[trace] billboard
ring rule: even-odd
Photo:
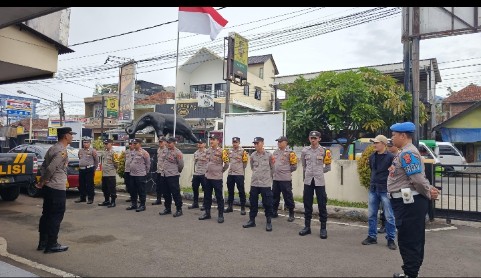
[[[120,97],[119,106],[118,119],[122,122],[129,122],[133,121],[134,115],[133,111],[134,107],[134,99],[135,83],[136,67],[135,63],[131,63],[125,65],[121,67],[120,72],[119,89],[119,99]]]
[[[234,55],[233,70],[234,78],[239,78],[239,79],[247,81],[248,56],[248,40],[236,33],[234,33]]]
[[[107,117],[117,118],[118,116],[118,98],[110,97],[106,100]]]
[[[214,107],[201,107],[196,103],[177,103],[176,105],[177,111],[177,115],[187,119],[190,118],[221,118],[221,103],[214,103]],[[155,112],[166,114],[173,114],[174,104],[162,104],[160,105],[156,105]]]
[[[6,108],[8,115],[13,115],[30,116],[32,111],[32,102],[30,101],[11,99],[6,99]]]

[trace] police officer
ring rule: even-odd
[[[104,202],[97,204],[100,206],[106,206],[109,208],[115,207],[117,195],[116,194],[116,179],[118,164],[115,153],[112,148],[113,141],[112,139],[108,139],[103,141],[105,148],[103,156],[102,171],[102,190],[104,197]]]
[[[261,194],[262,198],[262,203],[265,210],[266,222],[266,231],[272,231],[272,225],[271,221],[273,202],[273,194],[271,188],[274,169],[274,162],[272,154],[268,152],[263,148],[264,144],[264,138],[260,137],[255,137],[253,142],[255,150],[250,157],[250,166],[252,171],[251,184],[251,188],[249,194],[250,208],[249,217],[249,221],[242,226],[245,228],[256,227],[255,218],[258,212],[258,195]]]
[[[130,210],[136,210],[136,212],[146,211],[145,203],[146,201],[146,182],[147,184],[146,176],[150,170],[150,156],[148,152],[141,148],[142,139],[138,138],[135,138],[133,143],[134,149],[131,154],[130,165],[131,196],[132,201],[130,206],[125,209]],[[137,196],[139,197],[140,203],[139,207],[137,207]]]
[[[214,190],[217,201],[218,211],[218,223],[223,223],[224,221],[223,213],[224,209],[223,186],[223,172],[225,172],[229,166],[229,159],[226,152],[223,152],[222,148],[219,147],[219,138],[214,133],[209,137],[210,147],[207,151],[207,167],[205,176],[206,178],[206,182],[204,194],[204,203],[205,211],[203,215],[199,217],[199,220],[203,220],[210,219],[211,217],[212,191]]]
[[[280,202],[280,195],[282,191],[285,204],[289,211],[289,216],[287,220],[289,222],[294,222],[294,211],[295,205],[292,190],[292,172],[297,169],[297,157],[295,153],[287,148],[288,140],[284,135],[275,140],[278,142],[278,149],[274,151],[273,155],[274,163],[274,168],[273,183],[272,187],[274,203],[273,206],[273,218],[278,218],[278,209]]]
[[[162,191],[163,187],[165,187],[165,175],[163,174],[164,156],[164,152],[166,149],[166,139],[164,136],[160,136],[158,140],[159,140],[159,146],[157,150],[157,166],[156,193],[157,197],[156,201],[151,204],[154,205],[158,205],[162,204],[161,198],[163,194]]]
[[[92,204],[93,202],[95,193],[94,188],[94,174],[99,162],[97,152],[94,148],[91,147],[91,137],[84,137],[82,141],[83,147],[79,150],[78,154],[79,160],[79,183],[80,199],[74,202],[77,203],[86,202],[86,195],[88,200],[87,204]]]
[[[167,141],[167,147],[165,153],[163,173],[165,176],[165,182],[166,186],[164,191],[163,189],[165,207],[164,211],[158,213],[161,215],[171,214],[171,209],[172,199],[174,199],[176,210],[172,217],[178,217],[183,215],[182,208],[182,199],[180,193],[180,186],[179,182],[180,174],[184,167],[183,153],[179,149],[175,147],[176,139],[177,138],[171,137]]]
[[[393,144],[401,150],[394,159],[393,163],[389,170],[387,185],[392,207],[394,212],[396,227],[398,231],[398,243],[399,249],[403,262],[403,274],[395,273],[392,277],[417,277],[420,268],[422,264],[424,255],[425,233],[425,216],[428,211],[429,200],[437,198],[439,191],[434,187],[430,185],[425,175],[424,168],[421,160],[421,156],[416,146],[412,144],[413,135],[416,130],[415,125],[411,122],[406,122],[402,123],[397,123],[391,126]]]
[[[43,250],[47,253],[67,251],[68,246],[64,246],[58,243],[58,235],[61,223],[63,219],[66,207],[66,194],[67,172],[68,156],[66,147],[72,142],[73,137],[76,133],[69,127],[57,128],[58,143],[49,148],[45,156],[45,159],[41,167],[41,177],[36,187],[42,188],[43,198],[43,208],[42,215],[39,222],[39,230],[40,238],[37,250]]]
[[[248,160],[248,156],[246,151],[240,146],[240,137],[233,137],[232,140],[233,148],[227,151],[229,159],[229,164],[230,164],[227,178],[228,198],[227,202],[228,206],[224,211],[226,213],[233,212],[233,207],[235,185],[237,185],[237,189],[238,189],[241,207],[241,215],[246,215],[245,209],[246,197],[244,185],[244,179],[245,169],[247,165]]]
[[[321,133],[318,131],[311,131],[309,134],[309,140],[312,145],[302,148],[301,159],[303,169],[304,181],[303,200],[305,212],[305,226],[299,233],[299,235],[304,236],[311,233],[310,225],[312,217],[313,207],[313,196],[315,192],[318,201],[319,217],[321,225],[320,232],[321,239],[327,239],[327,233],[326,225],[327,219],[327,196],[325,188],[325,182],[324,173],[325,173],[331,170],[331,153],[320,145]]]
[[[133,152],[134,148],[134,139],[129,139],[128,142],[129,146],[127,150],[125,151],[125,155],[124,174],[124,180],[126,188],[127,193],[131,194],[131,188],[130,169],[131,153]],[[126,198],[126,202],[131,202],[131,198],[127,199]]]
[[[205,177],[205,173],[207,169],[207,151],[205,147],[206,145],[205,139],[200,139],[197,143],[198,150],[194,154],[194,173],[192,178],[193,200],[193,204],[188,207],[188,209],[199,208],[198,202],[199,192],[199,185],[203,186],[202,187],[203,191],[205,191],[205,184],[206,182]]]

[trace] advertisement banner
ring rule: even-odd
[[[119,85],[120,89],[119,96],[120,99],[119,104],[119,108],[118,117],[119,121],[128,122],[133,121],[134,115],[133,111],[134,107],[135,78],[136,74],[136,67],[135,63],[131,63],[123,66],[120,71]]]
[[[233,72],[234,76],[239,78],[242,80],[247,80],[248,57],[248,40],[236,33],[234,33],[234,43]]]
[[[199,107],[213,107],[214,105],[214,100],[212,96],[208,94],[201,93],[197,93],[198,108]]]
[[[107,113],[107,117],[117,118],[118,116],[118,99],[113,97],[109,97],[111,98],[107,98],[106,103]]]
[[[30,115],[32,111],[32,102],[30,101],[20,100],[10,99],[6,99],[6,109],[8,114],[11,115],[17,115],[30,116]]]

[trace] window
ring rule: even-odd
[[[419,149],[418,147],[421,156],[422,156],[427,159],[434,159],[434,157],[432,157],[431,153],[423,146],[419,146]]]
[[[213,97],[225,97],[225,93],[227,88],[226,83],[218,83],[214,85],[214,90],[215,96]]]
[[[263,79],[264,77],[264,68],[262,67],[260,68],[259,69],[259,78]]]
[[[459,156],[459,155],[451,146],[443,145],[439,145],[439,155],[444,155]]]
[[[202,84],[198,85],[192,85],[190,86],[191,92],[208,92],[208,93],[212,92],[212,84]]]
[[[257,87],[255,89],[255,93],[254,98],[258,100],[261,100],[261,89]]]
[[[249,96],[249,85],[245,85],[247,86],[244,86],[244,94],[245,96]]]

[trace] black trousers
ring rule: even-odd
[[[102,190],[105,200],[105,201],[109,201],[109,200],[111,197],[113,202],[117,197],[116,192],[116,177],[114,176],[105,176],[107,177],[102,177]]]
[[[42,190],[43,198],[43,206],[42,215],[39,222],[39,233],[42,235],[48,235],[48,240],[47,245],[51,246],[57,243],[58,235],[61,223],[63,219],[66,208],[66,190],[59,190],[44,186]]]
[[[319,218],[320,222],[327,222],[327,195],[325,190],[325,186],[315,186],[315,182],[313,178],[310,185],[304,185],[303,196],[303,200],[305,212],[305,220],[309,221],[312,219],[313,205],[313,197],[315,192],[317,198],[319,213]]]
[[[198,203],[199,191],[199,186],[202,186],[202,189],[205,193],[205,188],[206,182],[205,175],[193,175],[192,180],[193,197],[193,201],[194,203]]]
[[[227,204],[232,204],[234,200],[234,196],[235,186],[236,184],[238,189],[241,206],[244,206],[246,202],[246,196],[245,192],[244,181],[245,177],[242,175],[228,175],[227,180],[228,198],[227,202],[229,203]]]
[[[398,234],[398,241],[399,249],[403,262],[402,268],[405,274],[411,277],[417,277],[424,258],[425,232],[425,217],[428,210],[429,200],[422,195],[414,195],[414,203],[408,204],[404,204],[402,198],[395,198],[391,199],[391,203],[394,213],[395,221]]]
[[[130,183],[131,185],[130,176],[130,172],[124,172],[124,181],[126,188],[127,193],[131,194],[130,193]]]
[[[162,174],[157,173],[156,176],[156,197],[159,201],[163,195],[164,199],[166,198],[164,192],[166,184],[165,176],[160,175]]]
[[[177,176],[164,177],[165,179],[166,186],[165,187],[166,190],[163,192],[165,201],[164,204],[166,209],[170,209],[171,208],[172,200],[173,198],[177,210],[181,210],[182,208],[182,203],[183,205],[182,199],[180,193],[179,175],[175,175]]]
[[[223,183],[222,179],[218,180],[208,179],[206,179],[206,183],[204,187],[204,208],[209,210],[211,209],[212,201],[212,193],[213,189],[217,200],[218,211],[222,212],[224,211],[223,185]]]
[[[141,206],[145,206],[146,198],[146,182],[147,184],[146,176],[130,176],[131,188],[130,196],[131,196],[132,205],[135,206],[137,205],[137,197],[139,198],[140,204]]]
[[[94,179],[95,167],[92,167],[88,169],[80,169],[79,172],[79,186],[80,198],[84,200],[87,196],[89,200],[93,200],[94,198],[95,193],[94,188]]]
[[[281,191],[284,199],[285,205],[289,210],[291,210],[295,208],[295,206],[292,190],[292,181],[278,181],[274,180],[273,183],[272,189],[273,195],[273,211],[277,211],[280,203],[280,199]]]
[[[270,187],[261,187],[251,186],[249,199],[250,203],[250,207],[249,216],[252,219],[256,217],[258,213],[258,202],[259,194],[260,194],[262,198],[262,202],[265,212],[265,216],[268,217],[272,217],[273,211],[273,195],[272,191]]]

